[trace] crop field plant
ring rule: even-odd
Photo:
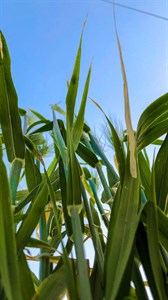
[[[168,141],[168,93],[162,95],[148,106],[140,116],[136,130],[132,129],[126,76],[120,43],[116,32],[123,79],[126,129],[121,139],[110,119],[94,99],[95,109],[100,109],[107,123],[115,152],[115,159],[117,167],[107,158],[91,129],[85,122],[85,110],[91,73],[91,67],[89,68],[78,113],[74,114],[79,80],[82,43],[82,33],[70,82],[68,84],[66,100],[66,111],[64,112],[56,105],[52,105],[53,119],[49,120],[36,111],[30,110],[36,119],[28,123],[28,112],[18,107],[18,100],[11,74],[11,61],[5,37],[1,31],[0,36],[0,180],[0,300],[46,300],[61,299],[65,296],[72,300],[102,300],[151,299],[146,287],[150,288],[153,299],[158,300],[168,299]],[[31,256],[27,249],[39,248],[39,279],[35,275],[27,263]],[[51,135],[54,152],[53,159],[48,167],[45,163],[46,141],[44,137],[46,133]],[[94,251],[94,261],[92,267],[84,252],[85,241],[90,238],[92,242]],[[158,151],[150,165],[146,147],[152,144],[157,145]],[[4,161],[4,155],[11,165],[9,176]],[[95,176],[99,177],[102,193],[98,192]],[[18,187],[21,180],[25,180],[25,188],[21,190]],[[57,117],[58,113],[64,114],[66,121]],[[146,281],[144,281],[140,267],[144,270]],[[39,237],[32,234],[39,230]],[[107,231],[107,237],[104,237],[104,227]],[[75,248],[75,258],[72,254],[72,248]]]

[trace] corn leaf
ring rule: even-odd
[[[21,121],[18,108],[18,100],[15,88],[12,80],[11,73],[11,63],[8,48],[4,37],[1,31],[0,33],[1,52],[0,55],[0,87],[1,85],[0,94],[0,122],[7,153],[8,159],[11,163],[15,158],[24,159],[25,153],[25,147],[24,140],[21,127]]]
[[[23,252],[19,255],[18,260],[18,264],[20,276],[20,281],[22,293],[22,300],[28,300],[32,299],[33,296],[35,292],[34,284],[32,279],[31,272],[29,268],[28,264],[26,260],[25,254]]]
[[[97,163],[98,163],[98,159],[95,154],[91,151],[85,146],[81,143],[80,142],[76,151],[77,154],[88,164],[92,167],[95,168]]]
[[[123,187],[118,189],[114,202],[113,208],[110,221],[107,244],[105,256],[105,276],[106,298],[107,300],[111,299],[111,300],[115,299],[121,286],[122,278],[127,265],[128,260],[132,249],[136,231],[138,224],[139,187],[139,178],[134,179],[130,173],[129,162],[129,158],[127,158],[127,162],[125,176],[124,180]]]
[[[46,122],[48,122],[48,120],[42,115],[38,112],[34,110],[29,108],[30,111],[40,120]]]
[[[16,157],[12,163],[11,169],[10,172],[10,186],[11,190],[12,204],[15,205],[16,196],[17,194],[17,190],[20,178],[20,175],[22,167],[22,162],[19,158],[18,160]]]
[[[25,170],[26,180],[29,192],[30,192],[38,185],[39,185],[42,180],[42,178],[39,170],[34,161],[34,157],[32,155],[29,150],[26,150],[25,163]]]
[[[145,110],[142,114],[139,120],[137,128],[137,132],[136,136],[137,142],[138,151],[156,140],[161,136],[166,133],[167,133],[168,123],[168,93],[167,93],[162,96],[150,104]]]
[[[79,142],[81,138],[82,133],[84,124],[84,117],[86,104],[88,92],[90,80],[91,71],[91,67],[90,66],[88,73],[85,85],[84,90],[80,107],[78,114],[75,121],[73,125],[73,138],[74,150],[76,150],[78,146]]]
[[[78,215],[78,210],[75,206],[73,207],[72,207],[70,212],[72,217],[73,238],[74,240],[75,248],[77,259],[77,264],[79,276],[79,287],[80,299],[83,300],[90,300],[92,299],[90,285],[87,267],[86,262],[84,255],[83,243],[81,226],[80,222],[79,213]]]
[[[148,198],[149,193],[150,189],[151,175],[150,167],[149,166],[141,150],[138,154],[138,161],[140,174],[141,182],[143,188],[146,196]]]
[[[16,237],[18,254],[22,253],[22,251],[27,244],[27,241],[28,243],[30,237],[35,229],[41,215],[44,210],[46,203],[47,205],[48,197],[48,188],[46,183],[41,183],[41,188],[38,194],[28,209],[26,216],[21,225],[17,233]]]
[[[55,113],[53,109],[52,108],[53,116],[53,137],[57,147],[58,147],[59,151],[60,154],[63,160],[65,171],[67,174],[67,149],[63,138],[61,134],[60,130]]]
[[[167,178],[168,170],[168,133],[160,149],[156,158],[155,167],[155,177],[156,193],[156,197],[158,206],[164,211],[166,209],[167,203],[166,203],[168,195],[168,182]]]
[[[149,300],[147,294],[147,292],[145,288],[142,276],[140,271],[139,264],[137,260],[138,259],[134,259],[133,272],[132,276],[133,282],[135,286],[136,290],[136,294],[138,299]]]
[[[159,297],[156,285],[153,274],[151,264],[148,246],[147,235],[143,224],[140,221],[138,228],[136,236],[136,245],[139,257],[146,275],[152,294],[153,298],[155,299],[159,299]]]
[[[152,127],[153,127],[167,118],[168,118],[168,93],[166,93],[150,104],[144,111],[140,117],[139,120],[137,128],[137,140],[143,135],[144,135],[147,130]]]
[[[167,297],[165,288],[164,283],[163,273],[161,265],[160,253],[159,248],[159,238],[157,222],[156,208],[154,204],[154,202],[150,201],[146,204],[145,209],[147,216],[147,235],[148,243],[149,253],[153,275],[155,283],[159,297],[158,299],[166,299]]]
[[[49,299],[47,300],[55,299],[59,300],[63,299],[63,297],[67,292],[67,286],[65,272],[65,268],[63,267],[61,268],[46,278],[42,283],[33,297],[32,300],[44,300]]]
[[[82,34],[80,40],[80,41],[77,53],[73,71],[69,86],[66,98],[66,117],[67,127],[68,135],[70,131],[71,132],[73,124],[74,118],[74,111],[76,99],[78,88],[79,77],[80,69],[81,52],[82,42]]]
[[[21,294],[21,290],[19,273],[17,261],[16,243],[15,238],[14,227],[14,223],[11,204],[11,197],[9,184],[7,176],[7,172],[4,163],[2,159],[2,151],[1,140],[0,142],[0,200],[0,271],[1,281],[5,291],[6,296],[9,300],[13,300],[17,299],[20,300],[22,299]]]

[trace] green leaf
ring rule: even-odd
[[[90,80],[91,71],[91,67],[90,66],[88,73],[85,85],[84,90],[80,107],[77,117],[73,125],[73,138],[74,150],[76,150],[78,146],[79,142],[81,138],[82,133],[84,124],[84,117],[86,104],[88,92]]]
[[[168,218],[164,212],[157,206],[157,215],[159,231],[160,240],[162,244],[165,248],[168,253]]]
[[[156,140],[161,136],[166,133],[167,133],[168,123],[168,93],[167,93],[162,96],[149,105],[142,114],[139,120],[137,128],[137,132],[136,137],[137,141],[138,151]]]
[[[81,52],[82,42],[82,36],[81,34],[80,42],[77,53],[73,71],[69,86],[66,98],[66,115],[67,129],[68,135],[70,131],[71,132],[73,124],[74,116],[74,111],[76,99],[78,88],[79,77],[80,69]]]
[[[167,178],[168,170],[168,133],[157,155],[155,165],[155,177],[156,193],[156,197],[158,206],[164,211],[165,210],[167,205],[168,189],[168,182]]]
[[[65,295],[67,292],[67,286],[66,279],[65,268],[63,267],[61,268],[46,278],[42,283],[33,297],[32,300],[46,300],[46,299],[50,300],[54,299],[58,300],[62,300]]]
[[[97,262],[97,265],[100,276],[100,278],[102,286],[103,286],[104,282],[103,276],[104,270],[104,256],[102,247],[99,234],[98,235],[98,231],[96,227],[100,227],[100,224],[98,216],[93,206],[89,206],[86,192],[82,183],[82,194],[85,208],[88,221],[89,225],[89,227],[92,239],[95,252],[95,258]],[[96,224],[94,221],[96,218]],[[94,220],[93,218],[94,216]]]
[[[141,272],[140,270],[139,263],[136,258],[134,260],[132,276],[132,279],[136,289],[136,294],[138,299],[148,300],[147,292],[145,287]]]
[[[149,166],[141,150],[138,154],[138,161],[140,174],[141,182],[142,185],[146,196],[148,198],[149,193],[150,189],[151,175],[150,167]]]
[[[67,149],[63,138],[61,134],[60,130],[56,117],[54,110],[52,108],[53,116],[53,137],[57,147],[59,150],[59,152],[63,160],[65,171],[67,174]]]
[[[48,122],[48,120],[38,112],[34,110],[29,108],[29,109],[36,117],[42,121],[47,122]]]
[[[8,48],[4,37],[1,31],[0,33],[0,41],[2,49],[1,48],[0,63],[0,87],[1,85],[0,94],[0,122],[7,153],[8,159],[11,163],[15,158],[24,159],[25,151],[25,147],[24,140],[21,127],[21,121],[18,108],[18,100],[15,88],[12,80],[11,71],[11,63]]]
[[[101,158],[103,162],[106,166],[108,169],[108,171],[111,176],[111,180],[113,183],[113,185],[117,183],[119,180],[119,178],[116,172],[113,167],[104,153],[104,151],[101,146],[101,144],[99,144],[95,137],[90,133],[92,132],[89,132],[89,134],[90,142],[91,146],[96,154]]]
[[[145,229],[144,230],[144,226],[140,221],[136,235],[136,245],[141,262],[147,278],[153,297],[153,299],[159,299],[158,291],[157,290],[156,285],[153,274],[151,264],[149,253],[147,238],[147,235]]]
[[[95,154],[86,147],[81,143],[80,142],[76,151],[77,154],[88,164],[92,167],[95,168],[97,163],[98,163],[99,160],[98,159]]]
[[[109,125],[112,135],[113,144],[114,144],[115,153],[117,160],[118,168],[120,176],[120,180],[121,184],[123,184],[125,171],[125,156],[123,144],[122,144],[118,135],[113,125],[110,121],[108,117],[106,116],[107,121]]]
[[[41,188],[38,194],[34,200],[31,204],[27,211],[26,216],[21,225],[17,233],[16,238],[17,244],[18,254],[20,254],[26,245],[30,238],[38,223],[39,219],[41,215],[44,210],[46,203],[47,205],[48,197],[48,189],[47,184],[42,182],[41,184]]]
[[[22,160],[16,158],[12,163],[11,169],[10,172],[10,184],[12,200],[12,204],[15,205],[16,196],[17,194],[17,190],[19,182],[21,170],[22,169],[22,165],[23,161],[20,161]]]
[[[127,265],[128,260],[132,249],[139,218],[138,214],[139,198],[139,178],[133,178],[130,173],[130,169],[129,158],[127,158],[127,162],[125,176],[124,180],[123,187],[119,186],[114,202],[110,222],[105,257],[105,278],[106,298],[107,300],[111,299],[111,300],[115,299],[121,286],[122,278]]]
[[[37,248],[50,250],[51,252],[55,252],[55,248],[54,248],[48,243],[42,240],[38,239],[37,239],[30,237],[30,238],[27,244],[27,247]]]
[[[137,128],[137,140],[143,135],[144,137],[145,132],[150,128],[164,120],[168,117],[168,93],[165,94],[154,101],[146,108],[140,117]]]
[[[18,264],[20,276],[20,281],[22,293],[22,300],[28,300],[32,299],[33,296],[35,292],[34,286],[30,270],[27,262],[26,259],[24,252],[22,251],[18,258]]]
[[[159,297],[158,299],[166,299],[167,297],[165,287],[163,274],[161,264],[160,254],[159,247],[159,238],[157,221],[156,208],[154,204],[154,202],[150,201],[149,200],[145,206],[145,210],[147,215],[147,233],[148,243],[149,253],[153,275],[155,283]]]
[[[2,159],[2,155],[1,140],[0,142],[0,200],[0,267],[1,281],[3,286],[5,290],[6,295],[9,300],[16,300],[14,299],[20,300],[22,299],[21,294],[21,290],[19,273],[17,261],[16,243],[15,239],[14,226],[14,221],[12,212],[11,201],[11,197],[9,184],[8,180],[7,173],[4,163]]]
[[[90,285],[87,267],[85,258],[84,257],[83,241],[82,237],[82,233],[79,215],[78,214],[78,210],[75,206],[71,208],[72,223],[73,231],[73,237],[75,245],[75,249],[77,258],[77,264],[79,275],[79,287],[80,299],[83,300],[90,300],[92,299]]]
[[[60,182],[61,189],[62,203],[64,215],[64,217],[66,225],[67,234],[70,236],[72,235],[72,226],[71,219],[68,213],[67,204],[67,190],[66,181],[65,172],[62,159],[60,159],[59,162],[59,166]]]
[[[36,165],[34,161],[34,157],[32,155],[29,150],[26,150],[25,163],[25,170],[26,180],[29,192],[30,192],[38,185],[39,185],[42,180],[42,178],[39,169]]]

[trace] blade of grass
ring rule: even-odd
[[[76,151],[77,148],[80,140],[81,138],[82,133],[84,125],[84,118],[86,103],[88,92],[90,80],[91,70],[91,66],[90,66],[87,77],[84,89],[81,103],[79,111],[76,119],[73,125],[73,136],[74,150]]]
[[[35,229],[41,215],[44,210],[46,203],[47,205],[48,197],[48,189],[47,184],[42,182],[41,185],[40,190],[33,202],[28,209],[26,216],[21,225],[17,233],[16,237],[18,254],[22,253],[22,252],[28,241],[30,237]]]
[[[61,300],[65,295],[67,291],[67,286],[65,272],[65,268],[63,267],[61,268],[46,278],[42,283],[33,297],[32,300],[37,300],[56,299]]]
[[[139,178],[134,179],[130,173],[130,167],[129,156],[127,159],[126,170],[123,187],[118,188],[114,203],[110,220],[108,236],[106,251],[105,256],[105,275],[106,295],[106,299],[114,300],[121,286],[122,277],[124,273],[132,248],[138,223],[139,215],[138,217],[139,195]]]
[[[157,217],[156,198],[155,185],[154,168],[153,168],[151,184],[150,189],[150,194],[149,196],[152,201],[148,201],[145,206],[145,208],[147,219],[146,218],[147,224],[147,235],[149,252],[151,264],[152,269],[155,282],[159,297],[159,299],[166,299],[168,296],[166,293],[161,263],[160,256],[159,243],[158,224]]]
[[[12,80],[11,71],[11,64],[10,57],[7,45],[4,37],[1,31],[0,33],[1,50],[0,61],[0,87],[1,85],[0,94],[0,120],[3,136],[5,143],[8,159],[11,163],[15,158],[24,159],[25,151],[25,147],[24,140],[21,127],[21,121],[18,108],[18,100],[15,88]]]
[[[61,134],[60,130],[55,113],[53,109],[52,108],[53,118],[53,135],[55,143],[59,150],[59,152],[63,160],[65,170],[66,176],[67,174],[67,149],[63,138]]]
[[[155,177],[156,193],[156,197],[158,206],[164,211],[165,211],[167,205],[168,189],[168,182],[167,178],[168,170],[168,133],[157,155],[155,165]]]
[[[11,191],[12,203],[14,206],[15,204],[15,203],[17,191],[18,186],[20,177],[21,171],[23,165],[23,161],[17,158],[16,157],[12,163],[11,169],[10,172],[10,179],[9,179]]]
[[[19,255],[18,260],[18,264],[20,276],[20,281],[22,293],[22,300],[28,300],[32,299],[33,296],[35,292],[34,284],[32,279],[31,272],[29,268],[28,264],[26,260],[25,254],[23,252]]]
[[[56,225],[58,229],[58,231],[59,237],[63,252],[62,259],[62,260],[64,263],[66,276],[68,291],[71,300],[72,299],[76,300],[78,299],[76,286],[75,283],[74,274],[72,268],[72,267],[69,262],[67,252],[65,247],[64,246],[62,238],[61,232],[59,229],[59,222],[57,218],[58,215],[57,210],[58,210],[56,204],[54,191],[47,173],[46,169],[44,167],[44,170],[47,181],[49,191],[51,200],[52,201],[53,209]]]
[[[83,242],[82,236],[82,232],[80,220],[78,212],[78,210],[76,207],[72,207],[70,213],[71,213],[72,221],[73,233],[73,237],[75,245],[75,249],[77,258],[77,263],[79,275],[79,287],[80,299],[83,300],[90,300],[92,299],[88,272],[86,262],[84,255]]]
[[[17,261],[16,246],[15,236],[14,229],[14,221],[12,212],[11,201],[11,197],[8,179],[7,176],[7,172],[4,163],[2,159],[2,150],[1,139],[0,141],[0,199],[0,254],[1,252],[0,259],[0,267],[1,281],[5,290],[6,295],[9,300],[13,300],[17,299],[20,300],[22,299],[21,294],[21,290],[19,273]]]
[[[96,255],[97,264],[100,275],[100,278],[102,286],[104,285],[104,256],[100,240],[99,235],[97,231],[94,223],[93,218],[90,207],[89,206],[86,192],[82,183],[82,194],[85,208],[87,217],[89,223],[89,227],[91,234],[94,247],[94,248]]]
[[[74,118],[74,111],[76,99],[78,88],[79,79],[80,67],[81,53],[82,41],[83,31],[82,33],[78,49],[75,62],[73,71],[68,90],[66,98],[66,116],[67,130],[67,134],[69,135],[72,129]]]
[[[32,154],[29,150],[26,150],[25,163],[25,169],[26,181],[29,192],[30,192],[37,186],[41,183],[42,179],[40,172],[37,166],[34,161],[34,158]]]
[[[149,129],[153,127],[154,128],[158,124],[164,120],[166,120],[168,116],[168,92],[150,104],[144,111],[140,117],[137,128],[137,138],[138,144],[140,139],[142,136],[142,140],[144,139],[146,134],[149,130]]]
[[[136,296],[139,298],[137,299],[149,300],[144,284],[142,276],[140,270],[139,264],[136,258],[134,260],[133,270],[132,279],[134,283],[136,290]]]
[[[113,142],[116,155],[118,166],[120,177],[120,182],[123,183],[125,170],[125,156],[124,149],[119,137],[115,128],[108,117],[107,116],[103,110],[97,102],[91,98],[90,98],[93,102],[103,113],[105,117],[110,128]]]

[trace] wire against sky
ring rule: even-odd
[[[136,12],[144,14],[157,18],[167,21],[168,21],[168,18],[155,14],[145,11],[138,9],[125,5],[112,1],[108,0],[99,0],[106,3],[112,4],[116,6],[117,6],[131,10],[136,11]]]

